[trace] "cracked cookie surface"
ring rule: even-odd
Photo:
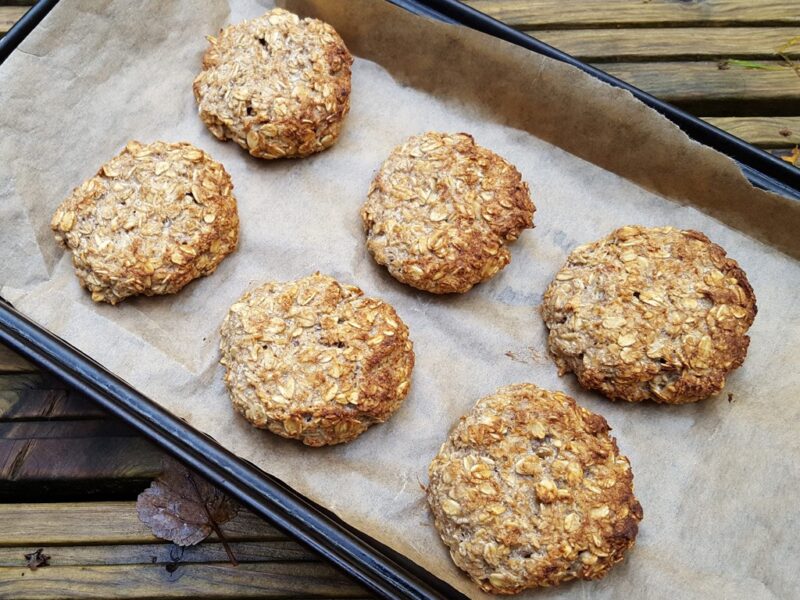
[[[81,285],[90,291],[93,300],[115,304],[132,295],[155,295],[176,293],[194,279],[212,273],[224,257],[237,248],[239,223],[231,179],[221,164],[191,144],[158,142],[147,144],[130,141],[120,154],[102,166],[96,175],[79,186],[55,211],[51,223],[57,242],[72,252],[72,261]]]
[[[331,277],[318,273],[295,281],[266,283],[248,292],[232,306],[221,327],[221,362],[226,368],[225,379],[234,407],[254,425],[285,437],[297,439],[311,447],[352,441],[372,424],[386,421],[399,407],[408,392],[414,361],[414,354],[407,327],[390,305],[378,299],[364,296],[358,287],[341,284]]]
[[[208,36],[210,46],[204,54],[201,73],[195,79],[193,87],[201,118],[214,136],[221,140],[232,139],[254,156],[267,159],[286,157],[303,157],[324,150],[335,143],[350,105],[352,57],[341,38],[331,26],[316,19],[301,19],[296,15],[283,9],[273,9],[262,16],[226,27],[216,37]]]
[[[544,390],[532,384],[515,384],[498,389],[495,393],[479,400],[473,409],[458,422],[429,466],[427,496],[436,526],[456,565],[465,571],[486,593],[513,594],[531,587],[556,585],[573,579],[595,579],[603,577],[634,543],[643,510],[633,494],[633,477],[628,459],[621,455],[605,419],[577,405],[573,399],[561,393]]]
[[[548,345],[561,373],[574,372],[583,386],[601,392],[610,398],[636,402],[648,399],[665,403],[680,404],[698,401],[721,391],[728,374],[743,363],[749,343],[747,332],[757,313],[755,296],[744,272],[721,248],[699,232],[668,227],[654,228],[628,226],[616,230],[605,238],[575,249],[544,294],[541,313],[549,330]]]
[[[379,264],[386,266],[393,277],[413,287],[435,293],[465,292],[476,284],[492,277],[511,261],[507,243],[516,240],[522,231],[533,226],[534,208],[527,185],[516,168],[498,155],[476,144],[472,136],[463,133],[451,134],[429,132],[412,138],[393,150],[375,177],[361,211],[362,221],[367,234],[367,247]]]

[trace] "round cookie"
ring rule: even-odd
[[[331,26],[316,19],[301,19],[295,14],[276,8],[255,19],[228,26],[216,38],[209,37],[210,46],[204,54],[202,70],[194,81],[193,88],[201,119],[219,140],[232,139],[254,156],[262,158],[303,157],[330,147],[338,137],[350,103],[352,57],[341,38]]]
[[[376,175],[361,213],[367,236],[367,247],[378,263],[386,266],[393,277],[416,288],[435,293],[466,292],[475,284],[490,278],[510,262],[510,254],[506,244],[516,239],[525,228],[531,228],[535,207],[531,201],[528,187],[515,167],[493,152],[476,144],[470,135],[429,132],[412,138],[393,150]]]
[[[72,261],[81,284],[89,290],[93,300],[115,304],[127,297],[138,294],[155,295],[175,293],[195,278],[211,274],[224,257],[236,249],[238,241],[238,214],[230,177],[221,164],[191,144],[158,142],[146,145],[131,140],[121,153],[102,166],[96,175],[74,190],[54,213],[51,223],[57,241],[72,252]]]
[[[247,293],[232,306],[221,327],[221,362],[226,368],[225,379],[234,407],[254,425],[285,437],[298,439],[311,447],[352,441],[372,424],[386,421],[400,405],[408,392],[414,356],[407,328],[391,306],[376,298],[365,297],[358,287],[341,284],[331,277],[318,273],[295,281],[266,283]]]
[[[542,314],[549,331],[548,345],[561,373],[573,371],[584,387],[600,391],[610,398],[636,402],[648,399],[663,403],[680,404],[698,401],[721,391],[727,375],[743,363],[749,343],[747,332],[757,312],[755,296],[745,274],[723,249],[699,232],[668,227],[658,228],[627,226],[598,241],[575,249],[544,294]]]
[[[573,399],[559,392],[551,392],[530,384],[509,385],[478,401],[474,408],[456,424],[430,465],[427,496],[436,526],[456,565],[463,570],[487,593],[512,594],[531,587],[556,585],[576,578],[595,579],[603,577],[634,543],[643,511],[633,494],[633,477],[628,459],[620,454],[605,419],[577,405]]]

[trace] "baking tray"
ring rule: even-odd
[[[353,528],[322,507],[312,502],[280,481],[224,449],[212,438],[197,431],[141,394],[101,365],[26,317],[0,297],[0,340],[39,366],[59,377],[68,385],[136,428],[143,434],[282,530],[329,560],[375,593],[387,598],[466,598],[462,594],[396,552]],[[800,201],[800,170],[682,111],[454,0],[387,0],[419,15],[452,23],[465,25],[575,66],[609,84],[626,89],[643,102],[666,116],[693,138],[733,158],[754,185]],[[0,63],[4,60],[59,0],[41,0],[0,41]]]

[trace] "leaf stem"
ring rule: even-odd
[[[236,559],[221,529],[216,521],[213,517],[209,509],[205,500],[200,493],[199,489],[191,473],[187,472],[186,474],[198,498],[204,509],[212,528],[220,540],[233,567],[237,567],[239,563]]]

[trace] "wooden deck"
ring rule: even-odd
[[[247,510],[221,528],[240,564],[233,568],[218,538],[214,534],[199,545],[183,549],[154,537],[138,519],[134,499],[161,470],[162,453],[134,431],[0,345],[0,598],[157,598],[180,597],[211,598],[369,598],[367,591]],[[26,567],[25,555],[40,548],[50,557],[49,565],[32,571]]]
[[[259,519],[245,512],[223,528],[241,565],[231,567],[219,541],[213,536],[198,546],[183,550],[154,538],[138,520],[133,501],[160,469],[162,453],[126,426],[0,346],[0,598],[118,597],[123,598],[368,597],[364,590]],[[800,61],[800,9],[796,0],[588,0],[580,3],[557,0],[470,0],[471,5],[677,105],[746,140],[781,155],[800,143],[800,74],[788,61]],[[0,35],[27,10],[27,6],[0,6]],[[49,566],[30,571],[23,555],[40,548],[51,557]]]
[[[581,2],[567,2],[560,0],[467,0],[468,4],[700,117],[725,130],[773,153],[783,156],[800,143],[800,6],[796,0],[625,0],[588,0]]]

